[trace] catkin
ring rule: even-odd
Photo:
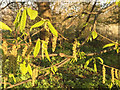
[[[115,76],[118,80],[118,69],[115,69]]]
[[[2,48],[5,56],[6,54],[7,56],[8,51],[8,47],[7,49],[8,44],[7,44],[6,40],[3,40]]]
[[[27,44],[23,50],[22,55],[22,57],[24,57],[27,51],[28,47]]]
[[[53,36],[52,43],[52,51],[54,52],[56,47],[57,37],[55,36]]]
[[[112,83],[114,83],[114,68],[111,68],[111,74],[112,78],[111,79]]]
[[[77,40],[75,40],[75,42],[73,44],[73,56],[76,61],[77,61],[76,50],[77,44]]]
[[[17,50],[16,45],[13,45],[12,48],[11,55],[15,56],[16,58],[17,54]]]
[[[103,73],[103,85],[105,82],[105,78],[106,80],[105,76],[106,70],[104,64],[102,69]]]

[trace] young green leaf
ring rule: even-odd
[[[31,25],[30,31],[34,28],[42,26],[44,23],[44,21],[42,20],[36,23],[32,26]]]
[[[51,68],[51,72],[52,71],[54,75],[55,73],[55,72],[52,66]]]
[[[35,58],[38,54],[40,50],[40,40],[39,37],[36,43],[35,48],[33,54]]]
[[[20,21],[21,11],[22,8],[21,7],[17,13],[17,15],[14,22],[12,23],[14,24],[18,23]]]
[[[57,31],[50,22],[48,22],[48,26],[51,32],[51,33],[57,37],[58,37],[58,32]]]
[[[25,65],[26,63],[24,60],[23,64],[20,64],[20,70],[23,76],[24,75],[27,73],[27,69]]]
[[[92,60],[92,58],[88,59],[90,60],[87,60],[84,66],[84,68],[88,68],[87,67]]]
[[[51,61],[48,53],[47,49],[45,49],[45,53],[46,57],[49,61]]]
[[[94,58],[94,71],[97,72],[96,60]]]
[[[26,13],[26,9],[25,9],[22,14],[22,15],[20,23],[20,29],[22,33],[24,29],[26,24],[26,17],[27,17]]]
[[[11,79],[12,77],[14,81],[16,84],[16,80],[13,74],[9,74],[9,76]]]
[[[0,20],[0,29],[12,31],[11,28],[2,22]]]
[[[31,76],[32,78],[32,69],[30,65],[31,64],[28,64],[27,69],[27,70]]]
[[[106,44],[103,48],[110,47],[116,45],[113,43],[108,43],[110,44]]]
[[[38,16],[38,12],[35,10],[30,9],[32,8],[27,8],[28,15],[29,15],[31,20],[33,20]]]
[[[97,36],[97,33],[94,29],[94,31],[92,31],[92,36],[94,40]]]
[[[55,72],[58,70],[56,66],[53,66]]]

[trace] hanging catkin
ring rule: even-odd
[[[7,49],[8,44],[7,44],[6,40],[3,40],[2,48],[5,56],[6,54],[7,56],[8,51],[8,47]]]
[[[24,57],[27,51],[28,47],[27,45],[26,45],[23,50],[22,55]]]
[[[106,70],[104,64],[102,69],[103,73],[103,85],[105,82],[105,78],[106,80],[105,76]]]
[[[111,79],[112,83],[114,83],[114,68],[111,68],[111,74],[112,78]]]
[[[76,51],[77,45],[77,40],[75,40],[73,44],[73,56],[76,61],[77,61]]]
[[[118,80],[118,69],[115,69],[115,76]]]

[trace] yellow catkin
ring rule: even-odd
[[[112,83],[114,83],[114,68],[111,68],[111,74],[112,78],[111,79]]]
[[[27,51],[28,47],[27,44],[23,50],[22,55],[24,57]]]
[[[118,69],[115,69],[115,76],[118,80]]]
[[[120,80],[120,69],[118,73],[118,77]]]
[[[105,78],[106,70],[104,64],[102,69],[103,73],[103,85],[105,83],[105,79],[107,78]]]
[[[77,44],[77,40],[75,40],[75,42],[73,44],[73,56],[77,62],[76,50]]]
[[[53,36],[52,43],[52,51],[54,52],[56,47],[57,37],[55,36]]]
[[[7,40],[3,40],[2,47],[4,54],[5,55],[7,55],[8,51],[8,47],[7,49],[8,45],[6,41]]]
[[[17,50],[16,45],[13,45],[12,48],[11,55],[15,56],[16,58],[17,54]]]

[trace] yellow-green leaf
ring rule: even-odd
[[[87,67],[92,60],[92,58],[88,60],[87,60],[84,66],[84,68],[88,68]]]
[[[55,73],[55,72],[52,66],[51,68],[51,72],[52,71],[54,75]]]
[[[20,64],[20,70],[23,76],[24,75],[27,73],[27,69],[25,65],[26,63],[24,60],[23,64]]]
[[[14,22],[12,23],[15,24],[18,22],[19,22],[21,14],[21,9],[22,9],[21,7],[17,13],[17,15]]]
[[[44,23],[44,21],[42,20],[36,23],[32,26],[31,25],[30,31],[34,28],[42,26]]]
[[[45,45],[44,41],[42,41],[42,59],[44,59],[44,47]]]
[[[103,48],[110,47],[116,45],[113,43],[108,43],[110,44],[106,44]]]
[[[12,29],[8,26],[2,22],[0,20],[0,29],[12,31]]]
[[[97,72],[96,60],[94,60],[94,71]]]
[[[94,40],[97,36],[97,33],[94,29],[94,31],[92,31],[92,36]]]
[[[58,70],[56,66],[53,66],[55,72]]]
[[[40,39],[38,39],[36,43],[35,48],[33,54],[35,58],[38,54],[40,50]]]
[[[11,79],[12,77],[14,81],[16,84],[16,80],[13,74],[9,74],[9,76]]]
[[[45,49],[45,53],[46,57],[49,61],[51,61],[48,53],[47,49]]]
[[[28,15],[29,15],[31,20],[33,20],[38,16],[38,12],[35,10],[30,9],[32,8],[27,8]]]
[[[50,22],[48,22],[48,26],[52,34],[58,37],[58,32],[57,31]]]
[[[23,11],[20,23],[20,29],[22,33],[24,29],[26,24],[26,17],[27,17],[26,13],[26,9],[23,10],[25,11]]]
[[[32,69],[30,65],[31,64],[28,64],[27,69],[27,70],[31,76],[32,78]]]

